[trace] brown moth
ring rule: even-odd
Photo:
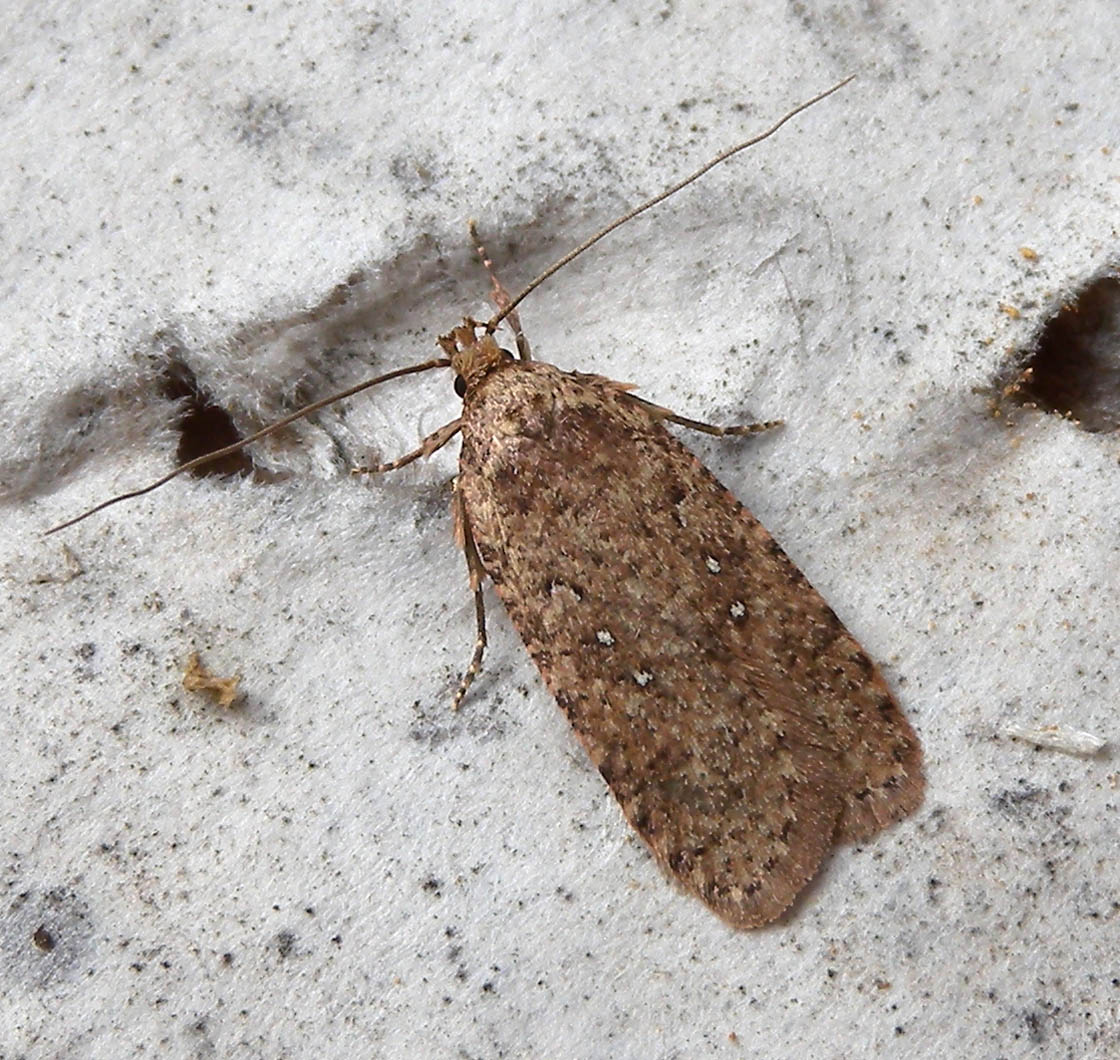
[[[673,414],[637,399],[612,380],[514,359],[469,321],[440,340],[465,386],[456,512],[475,583],[481,570],[490,579],[549,688],[633,826],[665,870],[736,928],[756,927],[779,917],[811,878],[834,842],[864,839],[917,808],[923,793],[920,745],[873,662],[764,528],[663,425]]]
[[[666,872],[735,928],[752,928],[772,921],[790,906],[836,842],[865,839],[917,808],[924,791],[919,743],[873,662],[764,528],[665,427],[666,421],[716,434],[748,434],[774,424],[721,428],[686,419],[631,394],[629,386],[533,361],[514,308],[537,285],[608,232],[679,189],[728,156],[763,138],[839,85],[793,110],[764,134],[726,151],[696,173],[599,231],[511,299],[490,270],[498,313],[484,325],[469,319],[438,340],[448,356],[392,372],[307,407],[240,442],[178,468],[155,483],[105,502],[83,515],[155,488],[181,472],[233,451],[337,399],[403,374],[450,366],[463,413],[398,460],[360,471],[385,472],[432,453],[461,432],[462,446],[454,494],[455,531],[467,561],[479,627],[474,653],[454,699],[457,706],[479,669],[486,643],[482,581],[489,577],[540,672],[630,822]],[[508,317],[517,338],[518,356],[500,349],[493,332]]]

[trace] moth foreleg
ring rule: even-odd
[[[455,499],[455,528],[467,562],[469,582],[474,598],[477,634],[474,649],[470,662],[460,681],[452,703],[452,709],[457,710],[480,669],[487,642],[486,633],[484,600],[482,586],[484,572],[471,531],[469,520],[460,493],[456,488]]]
[[[425,437],[418,448],[392,461],[376,465],[355,467],[350,470],[352,475],[371,474],[378,474],[398,469],[422,457],[430,456],[448,442],[461,428],[463,419],[457,418]]]

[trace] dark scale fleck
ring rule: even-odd
[[[822,622],[815,622],[812,628],[812,641],[815,651],[819,654],[831,653],[833,646],[847,634],[843,626],[834,621],[830,622],[826,620]]]
[[[874,664],[867,654],[861,650],[853,653],[849,656],[850,660],[856,664],[861,670],[865,678],[869,680],[873,677],[875,670]]]

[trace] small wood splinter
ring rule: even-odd
[[[189,658],[182,679],[183,688],[188,691],[200,691],[210,696],[221,708],[230,709],[237,699],[241,676],[237,675],[227,678],[216,677],[202,664],[199,652],[193,652]]]
[[[239,443],[176,469],[148,487],[120,495],[55,528],[62,529],[114,503],[149,491],[191,468],[230,453],[338,399],[409,373],[450,366],[463,411],[404,457],[358,471],[377,474],[400,468],[462,436],[453,506],[456,538],[466,560],[478,628],[472,657],[453,696],[457,708],[480,670],[487,642],[482,581],[489,578],[546,683],[628,819],[666,873],[730,924],[747,929],[773,921],[792,905],[835,843],[865,839],[916,810],[924,796],[920,745],[874,663],[764,528],[665,427],[668,422],[718,436],[756,434],[779,421],[723,428],[690,419],[631,394],[629,385],[533,361],[515,309],[530,292],[613,230],[690,184],[714,166],[772,134],[794,116],[847,83],[848,79],[792,110],[762,134],[725,151],[695,172],[599,230],[511,297],[499,280],[473,223],[470,232],[489,277],[496,312],[484,325],[469,318],[438,340],[446,356],[377,377],[290,415]],[[493,333],[508,318],[519,355],[500,349]]]

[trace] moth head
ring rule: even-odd
[[[485,326],[467,317],[462,325],[455,328],[448,334],[440,337],[439,343],[451,361],[451,368],[455,375],[455,391],[461,398],[499,365],[513,359],[511,353],[499,347],[493,335],[485,331],[478,333]]]

